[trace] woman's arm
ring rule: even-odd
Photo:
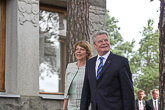
[[[68,100],[69,99],[64,99],[63,110],[67,110]]]

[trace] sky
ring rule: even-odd
[[[154,29],[158,29],[158,25],[160,12],[160,2],[159,0],[155,0],[152,2],[149,1],[151,0],[106,0],[106,9],[109,10],[109,15],[112,17],[116,17],[114,18],[118,19],[119,23],[117,24],[120,29],[120,33],[124,39],[124,41],[133,41],[131,40],[135,39],[135,46],[134,50],[136,50],[140,47],[139,46],[138,42],[139,44],[140,39],[142,39],[142,35],[138,32],[143,31],[143,27],[147,25],[147,22],[149,18],[154,19]]]

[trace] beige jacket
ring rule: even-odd
[[[85,72],[85,65],[82,67],[78,68],[76,64],[78,62],[73,62],[75,63],[69,63],[66,70],[65,79],[65,88],[64,95],[64,99],[68,99],[69,98],[69,94],[68,94],[70,86],[74,77],[75,77],[76,73],[77,73],[76,86],[76,93],[77,99],[81,99],[81,96],[83,84]],[[78,74],[77,72],[78,71]]]

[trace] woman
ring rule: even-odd
[[[77,60],[77,62],[71,63],[69,63],[66,70],[65,79],[65,84],[64,101],[63,110],[67,110],[68,107],[68,110],[79,110],[80,108],[80,104],[82,89],[84,78],[85,73],[85,69],[86,61],[92,56],[92,52],[91,47],[89,43],[85,41],[80,41],[75,45],[74,50],[74,55]]]

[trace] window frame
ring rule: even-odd
[[[53,6],[42,4],[40,4],[40,10],[44,10],[54,12],[60,13],[64,14],[65,17],[67,14],[67,8],[65,8]],[[62,83],[61,87],[63,84],[63,87],[61,88],[65,89],[65,71],[63,71],[63,70],[62,68],[61,74],[61,85]],[[65,56],[64,63],[65,64],[61,63],[61,67],[63,67],[63,65],[65,65],[64,70],[67,70],[66,69],[66,41],[64,40],[59,40],[59,42],[64,43],[65,43],[64,47],[65,49],[65,53],[64,57]],[[64,93],[56,92],[58,93],[52,92],[54,93],[50,92],[39,92],[39,94],[45,94],[60,95],[64,95]]]
[[[1,8],[1,34],[0,39],[1,37],[0,44],[1,45],[0,52],[1,50],[0,55],[1,53],[0,58],[1,59],[0,62],[1,60],[0,65],[1,67],[0,68],[3,70],[0,70],[1,79],[0,79],[2,83],[0,84],[1,86],[0,91],[3,92],[5,91],[5,34],[6,28],[5,30],[6,26],[6,1],[5,0],[1,0],[0,2]]]

